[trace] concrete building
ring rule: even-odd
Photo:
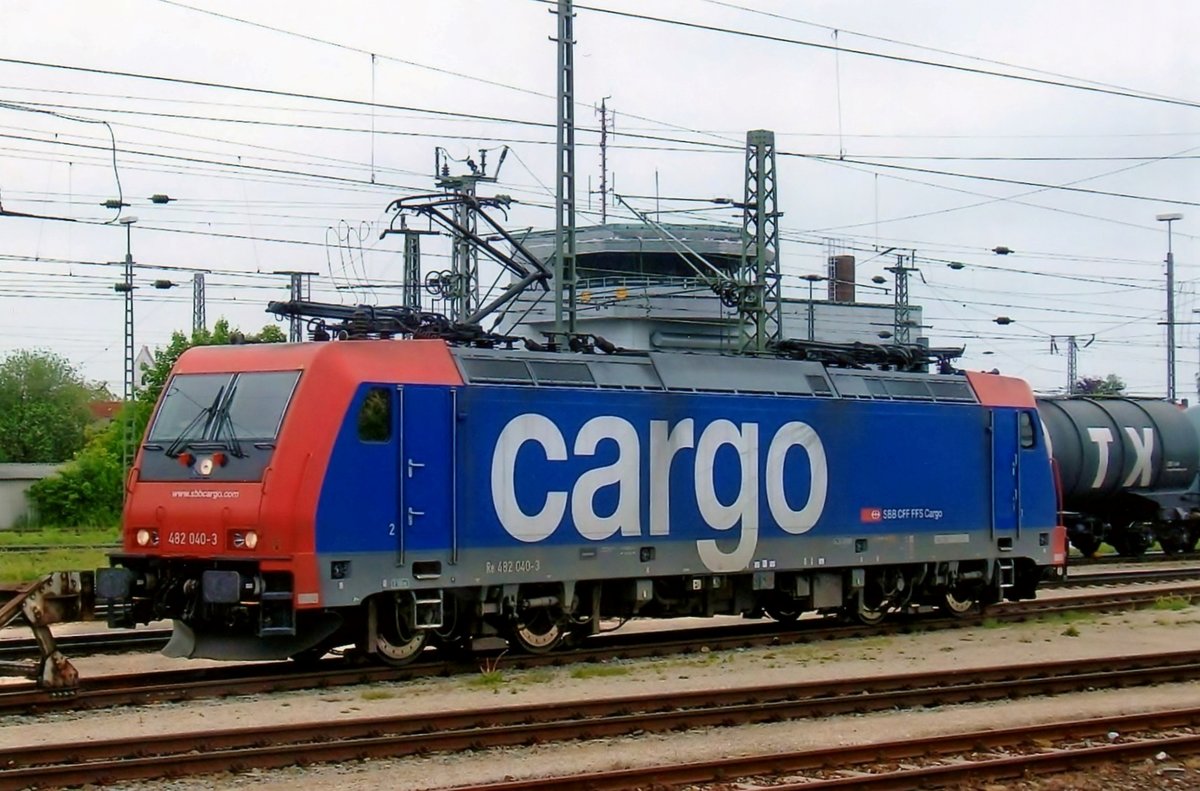
[[[577,330],[598,335],[620,347],[632,350],[731,350],[737,338],[737,312],[723,304],[681,253],[684,245],[722,273],[735,271],[741,256],[740,229],[726,226],[675,225],[663,226],[678,242],[666,238],[653,228],[642,224],[617,224],[578,229],[576,239],[577,301]],[[808,300],[807,283],[784,281],[782,310],[784,338],[844,343],[855,342],[877,344],[889,342],[895,317],[893,306],[817,299]],[[539,338],[554,327],[553,294],[534,287],[512,301],[495,328],[501,332]],[[554,255],[554,231],[531,233],[522,243],[543,261],[552,262]],[[910,308],[910,334],[913,343],[923,343],[920,307]],[[839,283],[838,293],[853,299],[853,284]],[[853,262],[838,271],[853,277]]]
[[[61,468],[62,464],[40,464],[0,463],[0,529],[11,529],[15,523],[24,518],[36,519],[36,515],[31,513],[31,506],[26,496],[29,487],[36,481],[54,474]]]

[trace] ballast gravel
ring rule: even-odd
[[[94,740],[107,737],[354,718],[637,694],[669,695],[679,691],[995,665],[1200,649],[1200,608],[1169,609],[1105,615],[1060,617],[1046,621],[729,651],[708,651],[700,645],[693,655],[521,671],[507,671],[502,657],[492,673],[472,676],[147,706],[121,710],[0,718],[0,745],[11,746]],[[259,791],[294,791],[295,787],[377,791],[381,789],[433,789],[477,783],[841,745],[1177,707],[1200,706],[1200,684],[1176,684],[1145,688],[1087,691],[1061,696],[693,731],[390,760],[380,760],[112,786],[133,791],[238,788]],[[1025,791],[1120,788],[1124,790],[1200,788],[1200,760],[1159,760],[1006,784],[971,786],[992,791],[1013,788]],[[181,661],[152,656],[88,657],[76,662],[83,674],[139,672],[181,666]]]

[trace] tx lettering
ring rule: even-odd
[[[714,538],[696,541],[701,561],[714,573],[745,569],[755,553],[759,531],[760,473],[769,512],[781,529],[792,534],[803,534],[814,527],[824,508],[828,486],[828,472],[823,442],[809,424],[797,421],[786,423],[774,433],[767,450],[764,469],[760,470],[760,426],[756,423],[736,424],[723,418],[709,422],[699,433],[693,418],[685,418],[672,425],[666,420],[649,420],[648,451],[649,536],[670,535],[671,512],[670,469],[678,455],[692,455],[695,503],[705,523],[715,531],[728,531],[741,524],[738,544],[729,552],[722,551]],[[572,446],[573,457],[594,456],[602,439],[617,443],[617,458],[612,464],[588,469],[577,477],[570,491],[547,490],[541,509],[533,513],[524,512],[518,502],[515,488],[517,455],[525,443],[537,443],[548,462],[568,462],[567,442],[560,429],[545,415],[529,413],[512,418],[500,433],[492,456],[491,495],[501,525],[510,535],[524,542],[541,542],[560,526],[570,503],[572,524],[582,537],[599,542],[619,533],[623,536],[642,536],[642,438],[630,421],[614,416],[596,416],[581,426]],[[809,458],[810,478],[792,487],[809,493],[803,507],[795,510],[789,503],[784,472],[786,456],[791,448],[802,448]],[[722,503],[716,492],[716,457],[725,445],[737,452],[740,480],[735,499]],[[610,515],[598,516],[594,500],[601,488],[616,486],[618,504]]]
[[[1129,447],[1133,449],[1135,456],[1135,463],[1122,485],[1126,487],[1131,486],[1136,479],[1138,487],[1150,485],[1152,471],[1151,464],[1154,448],[1154,430],[1149,427],[1143,427],[1140,434],[1134,427],[1126,426],[1124,430],[1130,441]],[[1114,440],[1112,432],[1108,427],[1092,427],[1087,429],[1089,438],[1097,447],[1098,459],[1097,473],[1091,488],[1096,489],[1102,487],[1108,474],[1110,447]]]

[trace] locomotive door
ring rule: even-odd
[[[406,385],[399,388],[400,416],[399,500],[397,561],[400,566],[415,561],[420,562],[420,569],[414,566],[414,576],[436,576],[432,569],[440,569],[440,559],[457,560],[455,475],[456,453],[455,420],[455,391],[446,387]]]
[[[1020,488],[1019,437],[1018,415],[1015,410],[991,410],[992,480],[992,499],[991,506],[993,539],[1007,536],[1012,537],[1019,534],[1020,522],[1020,511],[1019,492]]]

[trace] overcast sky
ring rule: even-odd
[[[1155,215],[1181,211],[1175,230],[1178,395],[1196,400],[1200,210],[1199,4],[1191,0],[950,2],[750,0],[592,0],[591,7],[658,17],[661,22],[579,8],[576,20],[577,170],[581,226],[598,222],[599,162],[596,104],[605,96],[616,115],[608,162],[618,191],[639,207],[679,221],[740,222],[732,212],[681,198],[741,197],[745,131],[762,128],[776,131],[786,292],[807,295],[803,273],[822,273],[830,246],[858,255],[860,284],[895,263],[887,248],[914,250],[920,274],[909,286],[933,344],[968,346],[963,365],[1020,375],[1045,392],[1066,385],[1066,335],[1078,336],[1080,375],[1119,374],[1138,395],[1166,392],[1166,227]],[[77,221],[0,217],[0,352],[40,346],[64,354],[88,377],[122,389],[123,313],[116,283],[127,240],[102,201],[122,195],[137,221],[131,235],[138,272],[136,345],[160,345],[191,324],[191,270],[208,270],[208,324],[223,316],[248,332],[270,321],[264,303],[287,296],[284,270],[314,271],[314,299],[397,303],[402,240],[379,237],[391,199],[431,188],[435,146],[459,158],[506,144],[512,148],[493,189],[519,200],[509,219],[513,227],[553,227],[555,54],[552,6],[532,0],[410,0],[375,2],[113,0],[107,3],[3,0],[0,60],[0,198],[4,209]],[[426,269],[446,268],[445,244],[426,240]],[[860,300],[890,302],[891,294],[860,290]],[[169,292],[149,288],[156,278],[182,284]],[[146,200],[159,192],[175,199],[165,207]],[[609,222],[630,216],[614,207]]]

